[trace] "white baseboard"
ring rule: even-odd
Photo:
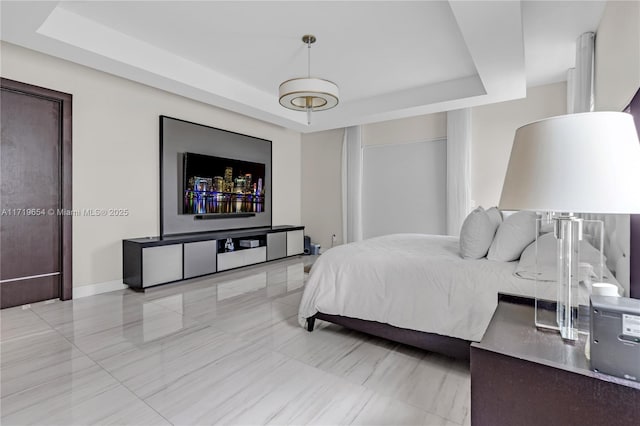
[[[73,298],[75,299],[99,294],[119,290],[125,289],[128,287],[124,285],[122,279],[119,280],[117,280],[93,284],[73,287]]]

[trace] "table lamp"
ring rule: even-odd
[[[554,117],[534,122],[519,128],[516,132],[499,205],[501,210],[526,210],[540,212],[556,212],[554,230],[557,241],[557,284],[559,288],[556,305],[558,328],[563,339],[578,340],[576,319],[572,305],[578,291],[579,241],[582,237],[582,220],[573,213],[631,214],[640,212],[640,145],[632,116],[626,113],[614,112],[588,112]]]

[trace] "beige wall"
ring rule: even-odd
[[[157,235],[159,231],[158,116],[162,114],[258,137],[273,140],[273,224],[301,225],[301,134],[120,78],[2,42],[1,72],[3,77],[73,94],[73,209],[106,208],[128,208],[130,213],[128,217],[73,217],[73,277],[74,287],[118,280],[122,277],[121,252],[121,239]]]
[[[515,130],[521,126],[536,120],[557,115],[566,114],[566,83],[557,83],[527,89],[527,98],[472,108],[472,141],[471,164],[471,198],[475,206],[480,205],[486,208],[497,205],[500,197],[513,141]]]
[[[313,243],[320,244],[323,251],[331,247],[333,234],[336,234],[336,245],[343,243],[342,222],[341,168],[342,143],[345,129],[339,129],[307,134],[302,135],[302,221],[305,226],[305,232],[311,239]]]
[[[399,143],[421,142],[440,139],[446,137],[446,113],[436,113],[414,117],[364,125],[362,131],[363,145],[381,145]]]
[[[601,111],[622,111],[629,103],[636,92],[640,87],[640,1],[608,1],[602,19],[597,30],[595,52],[595,109]]]

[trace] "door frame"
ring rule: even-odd
[[[2,89],[29,96],[34,96],[56,102],[60,105],[61,117],[59,132],[60,148],[60,204],[62,209],[71,212],[72,208],[72,95],[65,93],[5,78],[0,78],[0,85]],[[60,300],[72,300],[72,214],[62,215],[60,223],[61,229],[61,251],[61,259]]]

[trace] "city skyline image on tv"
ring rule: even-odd
[[[226,214],[259,213],[264,212],[265,198],[265,164],[192,153],[184,153],[183,166],[183,214]]]

